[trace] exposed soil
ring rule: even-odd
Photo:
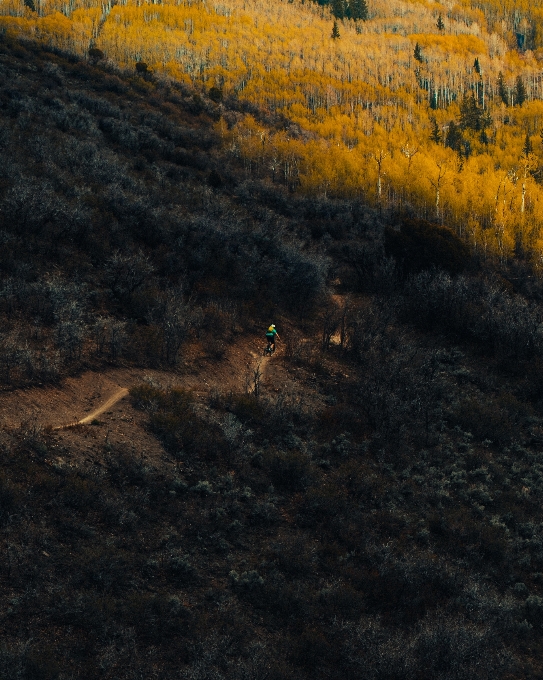
[[[111,397],[100,407],[84,418],[80,420],[77,424],[86,424],[90,423],[94,420],[100,415],[109,409],[115,404],[123,398],[129,394],[129,390],[125,388],[122,388]]]
[[[229,346],[225,356],[219,359],[207,356],[200,346],[195,344],[186,349],[182,362],[175,370],[169,371],[123,367],[112,367],[99,372],[87,371],[78,376],[67,378],[59,385],[0,392],[0,430],[11,431],[26,423],[54,430],[55,445],[51,448],[59,450],[58,463],[66,463],[76,450],[79,464],[83,462],[99,464],[105,443],[122,444],[137,455],[151,459],[154,464],[165,463],[165,453],[158,441],[145,428],[146,415],[135,409],[126,397],[130,388],[144,381],[150,381],[162,387],[180,387],[190,390],[203,404],[214,391],[223,393],[253,390],[256,373],[261,394],[279,393],[284,390],[309,397],[305,380],[297,378],[300,370],[288,365],[284,360],[285,348],[280,345],[273,357],[262,357],[264,343],[259,336],[244,336]],[[311,398],[320,399],[316,393]]]

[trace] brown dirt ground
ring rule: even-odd
[[[72,458],[77,451],[77,464],[100,463],[105,443],[124,446],[158,466],[169,460],[158,441],[145,428],[146,415],[132,406],[130,399],[121,398],[95,417],[94,412],[103,408],[104,404],[123,389],[129,389],[145,380],[150,380],[162,387],[180,387],[191,390],[197,399],[204,402],[214,390],[222,393],[239,392],[251,387],[255,368],[259,366],[262,373],[260,392],[264,395],[288,391],[308,398],[308,387],[299,370],[284,361],[285,348],[280,345],[272,358],[261,357],[264,343],[259,336],[245,336],[238,339],[228,347],[225,357],[220,360],[210,359],[197,344],[188,348],[180,365],[175,371],[116,367],[107,368],[100,372],[87,371],[78,376],[66,378],[59,386],[34,387],[0,393],[0,430],[6,434],[26,423],[52,429],[52,448],[60,454],[52,460],[59,464],[76,463]],[[82,420],[92,422],[64,428]],[[316,392],[311,399],[319,401]]]

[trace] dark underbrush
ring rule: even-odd
[[[518,401],[496,404],[480,390],[476,403],[502,409],[515,423],[515,440],[492,441],[472,426],[473,412],[463,401],[463,381],[458,379],[458,357],[439,355],[419,344],[417,353],[435,361],[434,379],[447,387],[448,399],[436,397],[428,417],[418,417],[408,385],[428,371],[425,361],[407,363],[386,392],[411,426],[395,430],[388,417],[372,422],[367,415],[373,395],[364,389],[366,409],[356,406],[357,386],[381,369],[386,387],[386,360],[374,355],[370,374],[363,363],[349,364],[356,373],[340,395],[335,389],[329,355],[322,362],[318,386],[331,404],[315,411],[285,394],[267,398],[246,394],[214,395],[209,404],[197,403],[189,393],[143,385],[132,390],[132,397],[170,453],[174,465],[158,469],[126,448],[105,446],[102,465],[90,470],[77,466],[77,452],[60,451],[51,436],[29,426],[4,438],[0,487],[0,519],[6,540],[6,557],[0,570],[5,601],[0,623],[4,632],[0,664],[2,677],[134,678],[147,673],[160,678],[319,677],[413,677],[464,678],[526,677],[538,667],[523,657],[540,658],[540,630],[543,620],[543,533],[538,517],[543,485],[537,440],[543,422]]]
[[[236,679],[518,679],[541,677],[543,610],[543,390],[541,283],[522,262],[493,268],[472,260],[464,245],[450,232],[408,215],[378,217],[361,203],[297,196],[292,187],[253,178],[234,151],[222,148],[218,119],[228,126],[236,119],[236,101],[222,103],[178,85],[125,74],[1,38],[0,45],[0,382],[12,386],[59,381],[67,372],[119,363],[176,369],[191,342],[209,361],[222,361],[226,343],[277,318],[284,324],[282,355],[291,382],[266,391],[254,371],[242,393],[213,393],[205,404],[186,391],[144,383],[130,392],[143,420],[164,446],[164,464],[152,465],[140,451],[106,444],[94,465],[84,466],[77,450],[60,449],[55,435],[29,423],[0,437],[0,526],[4,556],[0,564],[0,677],[27,680]]]
[[[266,205],[267,195],[257,200],[237,157],[224,152],[215,123],[222,118],[226,125],[235,112],[174,83],[145,80],[43,50],[31,44],[20,45],[0,35],[0,232],[0,381],[11,385],[53,381],[84,365],[123,361],[143,365],[175,367],[181,358],[183,344],[197,336],[212,356],[222,353],[215,340],[219,326],[225,341],[279,310],[299,316],[310,315],[324,294],[329,262],[323,252],[296,227],[317,215],[311,201],[298,201],[297,215],[281,218]],[[270,193],[288,199],[288,191],[279,184]],[[326,202],[317,212],[330,212]]]

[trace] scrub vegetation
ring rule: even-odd
[[[246,113],[247,102],[233,96],[228,101],[170,80],[129,73],[4,35],[0,41],[0,376],[4,392],[56,383],[86,368],[165,368],[175,375],[191,347],[198,345],[219,364],[225,347],[275,321],[283,341],[265,369],[273,377],[274,362],[282,362],[293,377],[291,387],[216,391],[203,400],[180,388],[166,388],[145,380],[130,390],[140,418],[164,446],[164,464],[150,463],[143,453],[104,440],[98,463],[87,465],[76,449],[60,451],[54,432],[30,422],[0,433],[0,523],[3,557],[0,563],[0,677],[26,680],[239,679],[522,679],[542,676],[543,576],[543,353],[541,281],[529,261],[485,258],[453,230],[404,210],[380,209],[357,199],[305,194],[256,174],[224,141]],[[279,134],[291,128],[286,116],[253,107],[251,116]]]

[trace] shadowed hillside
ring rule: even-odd
[[[485,270],[453,232],[403,213],[375,212],[360,202],[301,197],[272,182],[253,178],[243,158],[231,153],[216,123],[220,116],[233,126],[245,105],[234,98],[222,104],[168,81],[129,75],[5,38],[0,41],[0,359],[3,409],[11,415],[0,431],[0,524],[4,557],[0,565],[0,677],[29,680],[233,679],[516,679],[541,676],[543,609],[543,390],[543,344],[539,281],[522,270]],[[54,391],[73,393],[84,370],[133,379],[129,397],[88,423],[63,432],[42,426],[38,418],[14,426],[18,398],[27,410]],[[282,338],[262,377],[256,360],[270,318],[277,324]],[[278,130],[288,129],[289,121],[255,109],[252,115]]]
[[[324,253],[307,238],[311,220],[335,224],[348,205],[289,200],[284,189],[267,191],[241,179],[241,168],[227,160],[213,125],[219,114],[217,105],[182,87],[129,78],[50,54],[43,57],[38,49],[3,42],[1,103],[2,155],[0,208],[2,285],[0,312],[4,315],[3,370],[6,383],[53,380],[72,367],[97,359],[124,357],[141,365],[176,365],[181,345],[191,333],[212,344],[227,342],[237,327],[244,327],[244,318],[281,309],[301,315],[309,313],[323,293],[328,266]],[[225,112],[235,120],[236,110]]]

